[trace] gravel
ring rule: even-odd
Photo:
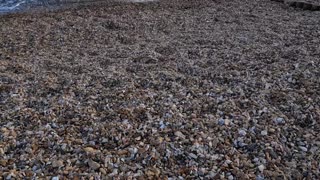
[[[157,2],[132,4],[128,3],[117,3],[48,12],[3,15],[0,20],[0,177],[10,179],[140,179],[319,179],[320,175],[320,125],[320,77],[320,25],[319,12],[302,10],[267,0],[228,0],[224,1],[165,0]]]

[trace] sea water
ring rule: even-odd
[[[75,5],[77,4],[81,4],[106,1],[113,1],[132,2],[143,2],[158,1],[156,0],[0,0],[0,14],[3,14],[13,12],[21,11],[25,10],[29,8],[38,7],[45,7],[49,8],[60,7],[66,6],[71,4]]]
[[[2,13],[14,11],[21,7],[21,5],[25,4],[29,0],[0,0],[0,13]]]

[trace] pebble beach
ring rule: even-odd
[[[161,0],[149,2],[103,2],[93,5],[45,11],[12,13],[0,15],[0,179],[147,179],[258,179],[320,179],[320,11],[307,11],[268,0]]]

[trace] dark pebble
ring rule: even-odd
[[[311,10],[312,8],[312,4],[308,3],[304,3],[303,8],[305,10]]]
[[[314,5],[313,4],[311,10],[314,11],[320,11],[320,6]]]
[[[296,7],[299,8],[303,8],[304,4],[303,2],[296,2]]]

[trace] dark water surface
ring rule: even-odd
[[[30,9],[39,8],[46,8],[50,9],[67,7],[68,6],[72,6],[81,5],[100,2],[116,1],[131,2],[142,2],[155,1],[153,0],[0,0],[0,14],[4,14],[22,11],[26,11]]]

